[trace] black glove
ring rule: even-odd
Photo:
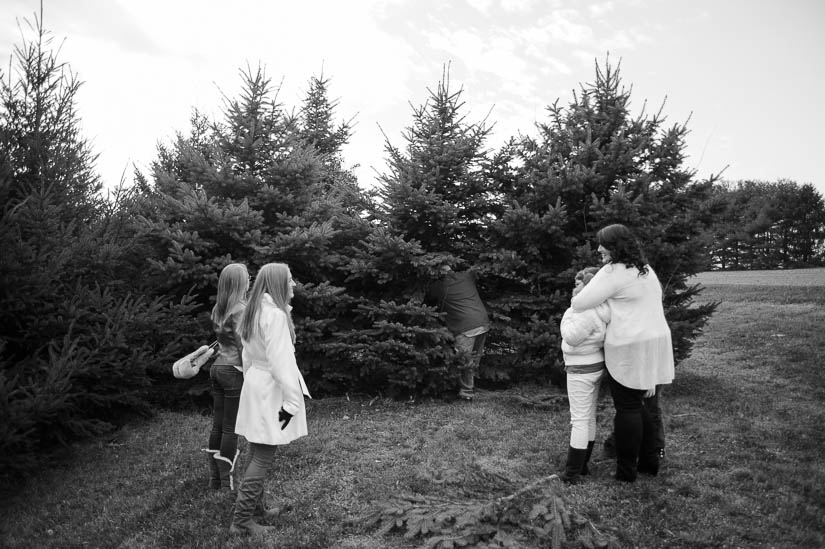
[[[278,420],[282,422],[281,430],[284,430],[289,423],[293,416],[293,415],[287,412],[281,407],[278,414]]]

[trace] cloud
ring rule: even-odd
[[[580,13],[575,10],[568,9],[564,10],[557,10],[548,15],[541,18],[538,23],[538,29],[546,34],[553,40],[568,44],[572,44],[576,45],[585,44],[592,41],[594,34],[592,28],[586,24],[575,21],[581,19]]]
[[[510,12],[527,12],[531,10],[536,4],[536,0],[501,0],[501,6],[505,11]]]
[[[614,11],[616,5],[611,1],[606,2],[594,4],[588,6],[588,11],[591,16],[597,18],[602,17],[607,14]]]
[[[467,2],[472,8],[485,15],[489,15],[495,3],[495,0],[467,0]]]

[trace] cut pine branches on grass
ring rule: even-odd
[[[491,499],[410,495],[402,495],[379,504],[374,512],[356,521],[368,529],[377,527],[375,535],[384,536],[394,531],[403,532],[404,539],[419,540],[427,549],[451,549],[455,547],[524,547],[533,545],[561,549],[563,543],[575,540],[584,547],[608,548],[618,546],[615,538],[599,531],[591,521],[569,507],[565,500],[558,476],[554,474],[534,480],[511,494]]]

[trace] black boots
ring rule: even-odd
[[[229,532],[236,535],[243,534],[259,535],[264,534],[274,529],[272,526],[264,526],[256,522],[253,518],[256,508],[260,504],[262,504],[261,498],[264,490],[264,476],[251,476],[247,475],[242,481],[240,486],[237,491],[237,497],[234,509],[233,517]]]
[[[569,446],[567,460],[565,468],[559,478],[564,482],[574,484],[579,481],[581,476],[585,476],[589,474],[589,469],[588,464],[593,451],[595,441],[589,441],[586,449],[577,449]]]
[[[580,478],[587,454],[587,449],[577,449],[569,446],[567,460],[564,471],[559,476],[562,481],[571,484],[579,482]]]
[[[582,463],[581,475],[585,476],[589,474],[588,462],[589,463],[594,447],[595,441],[589,441],[587,447],[583,464]]]

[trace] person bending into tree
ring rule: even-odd
[[[295,333],[289,302],[293,296],[294,283],[287,264],[271,263],[262,267],[255,279],[241,323],[243,349],[244,381],[236,425],[236,433],[245,437],[251,448],[250,460],[238,490],[230,532],[234,534],[262,534],[272,527],[263,526],[254,521],[253,516],[263,497],[265,476],[273,461],[277,445],[287,444],[308,434],[304,399],[309,393],[296,361],[294,345]],[[277,515],[278,509],[265,512],[265,516]]]
[[[655,442],[656,423],[644,404],[644,398],[653,396],[658,385],[671,383],[674,377],[674,365],[671,335],[664,313],[662,302],[662,288],[654,271],[647,263],[638,241],[625,225],[613,224],[603,228],[597,233],[598,249],[604,264],[588,285],[570,301],[574,311],[584,311],[607,301],[611,311],[611,321],[607,327],[604,349],[609,385],[615,408],[614,428],[616,453],[616,480],[634,482],[638,472],[656,475],[659,469],[659,455]]]
[[[487,334],[490,329],[490,320],[486,309],[478,293],[474,273],[470,270],[454,272],[449,265],[443,265],[441,277],[429,287],[426,297],[427,302],[436,304],[440,313],[444,313],[447,327],[455,336],[456,350],[466,354],[468,361],[459,374],[459,398],[469,401],[475,397],[474,380],[478,370]]]
[[[607,303],[601,303],[594,308],[578,312],[569,307],[561,319],[560,328],[570,414],[571,432],[567,460],[564,471],[560,475],[561,480],[572,484],[578,482],[581,475],[589,474],[588,465],[595,443],[597,423],[597,405],[601,383],[605,368],[603,347],[607,325],[610,320],[610,309]],[[577,296],[599,270],[597,267],[588,267],[575,274],[573,296]]]

